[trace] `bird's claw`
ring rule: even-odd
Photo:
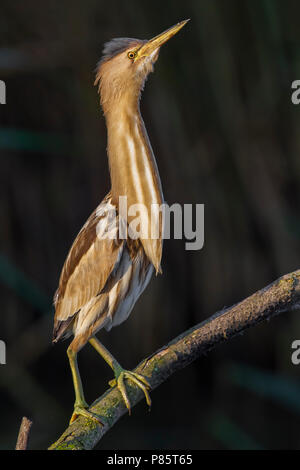
[[[129,399],[127,394],[126,387],[124,381],[125,379],[130,380],[140,388],[143,392],[145,396],[147,404],[150,410],[151,406],[151,399],[148,390],[152,389],[146,378],[141,375],[131,371],[121,370],[116,377],[109,382],[109,385],[112,387],[117,386],[121,393],[123,399],[128,410],[128,413],[131,414],[131,407]]]
[[[76,420],[78,416],[83,416],[88,419],[91,419],[95,421],[102,426],[104,425],[98,416],[94,413],[87,410],[88,406],[87,404],[81,405],[83,404],[79,405],[75,405],[74,407],[74,410],[70,420],[69,424],[71,424]]]
[[[110,387],[112,387],[112,388],[117,385],[117,381],[115,377],[114,379],[113,379],[108,382]]]

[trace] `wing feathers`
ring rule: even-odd
[[[118,239],[119,216],[109,194],[92,214],[75,239],[64,265],[60,279],[59,286],[54,298],[56,309],[54,323],[53,342],[58,341],[61,337],[70,335],[71,333],[84,335],[85,340],[100,328],[104,327],[108,330],[113,326],[121,323],[126,319],[139,296],[149,281],[153,271],[153,267],[146,255],[140,240],[122,240]]]
[[[110,198],[109,194],[93,213],[83,227],[74,241],[63,268],[59,283],[59,287],[55,295],[54,301],[56,309],[54,325],[54,340],[57,340],[70,326],[72,321],[81,308],[100,293],[106,285],[108,280],[110,284],[117,281],[118,275],[115,280],[113,274],[118,272],[117,267],[121,259],[123,248],[124,240],[110,239],[108,233],[106,238],[101,238],[97,229],[97,225],[100,221],[101,227],[100,227],[102,235],[104,226],[112,228],[112,219],[111,212],[113,207]],[[115,221],[117,227],[118,217],[115,211],[116,216]]]

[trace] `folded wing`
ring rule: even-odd
[[[110,193],[91,215],[77,236],[71,248],[64,265],[61,275],[58,288],[53,301],[56,309],[54,323],[53,339],[54,343],[61,337],[69,332],[78,312],[95,297],[99,295],[108,283],[112,286],[118,279],[118,275],[122,270],[118,269],[124,247],[124,240],[119,240],[118,235],[119,218],[116,208],[111,202]]]

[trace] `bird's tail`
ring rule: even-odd
[[[70,317],[66,320],[62,321],[58,320],[55,320],[54,324],[52,340],[52,343],[56,343],[61,339],[65,339],[72,335],[72,330],[71,326],[72,326],[74,320],[74,316],[73,316],[71,317]]]

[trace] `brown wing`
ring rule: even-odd
[[[54,323],[53,341],[57,341],[66,331],[70,326],[81,308],[101,292],[105,285],[111,274],[119,263],[124,246],[124,241],[117,238],[118,218],[115,207],[111,204],[110,193],[92,214],[77,236],[66,259],[60,278],[58,290],[55,295],[54,300],[56,310],[55,314]],[[102,237],[106,230],[106,238]],[[113,234],[116,238],[111,238]]]

